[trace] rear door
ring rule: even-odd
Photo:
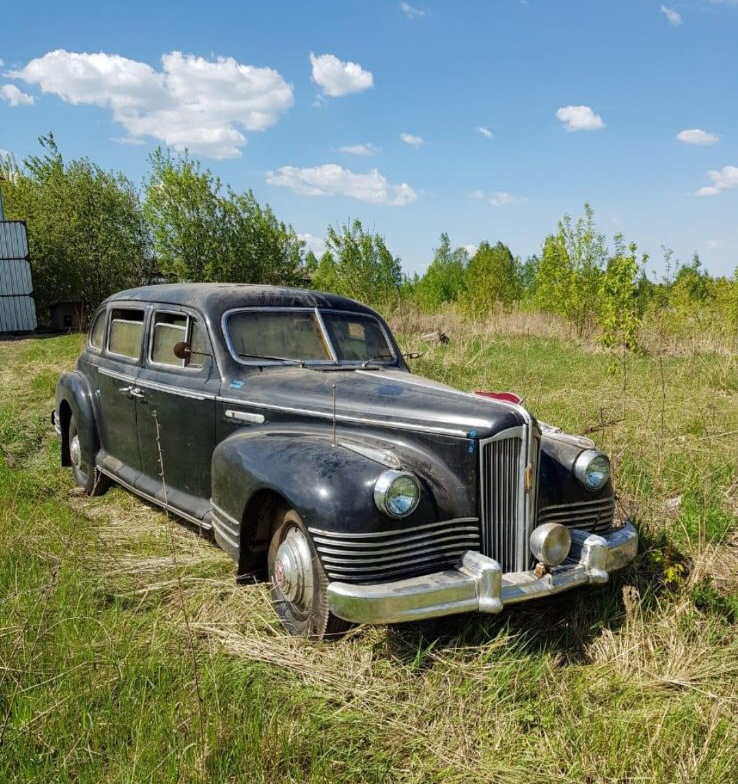
[[[203,318],[193,309],[168,305],[155,307],[150,318],[144,362],[137,383],[142,397],[139,401],[137,428],[142,472],[138,482],[139,489],[163,500],[165,492],[167,503],[201,520],[209,510],[211,490],[210,464],[215,443],[215,400],[220,388],[220,378]],[[193,352],[185,360],[174,355],[174,346],[181,342],[187,343]]]
[[[108,324],[104,350],[97,356],[97,387],[95,391],[100,413],[99,432],[103,453],[103,466],[125,482],[133,484],[140,473],[141,463],[137,433],[137,396],[136,383],[141,367],[146,309],[141,305],[114,303],[108,308]]]

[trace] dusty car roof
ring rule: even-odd
[[[334,294],[306,289],[260,285],[221,283],[182,283],[178,284],[162,284],[138,287],[119,292],[108,298],[105,302],[113,302],[121,300],[137,300],[143,302],[157,302],[180,305],[188,305],[210,313],[219,312],[238,307],[314,307],[373,313],[371,309],[351,299]]]

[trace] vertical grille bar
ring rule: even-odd
[[[527,462],[527,428],[522,426],[509,429],[488,440],[483,441],[480,446],[480,463],[482,552],[498,561],[505,573],[528,568],[527,495],[523,487],[525,469]]]

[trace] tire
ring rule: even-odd
[[[306,528],[295,510],[282,505],[276,512],[272,529],[267,562],[272,603],[276,613],[287,632],[294,636],[302,636],[313,640],[336,639],[351,628],[352,624],[332,614],[328,608],[327,597],[328,581]]]
[[[99,496],[106,492],[110,485],[110,481],[108,477],[100,472],[95,466],[91,466],[83,459],[75,417],[71,415],[67,433],[69,454],[76,484],[83,489],[87,496]]]

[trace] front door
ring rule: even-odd
[[[137,382],[141,397],[138,403],[138,441],[141,458],[141,475],[136,486],[143,491],[200,520],[209,511],[211,490],[210,464],[215,442],[215,400],[220,388],[220,378],[212,354],[212,349],[202,317],[191,309],[163,305],[152,313],[146,350],[146,357]],[[186,360],[174,355],[174,346],[181,341],[187,343],[193,351]]]

